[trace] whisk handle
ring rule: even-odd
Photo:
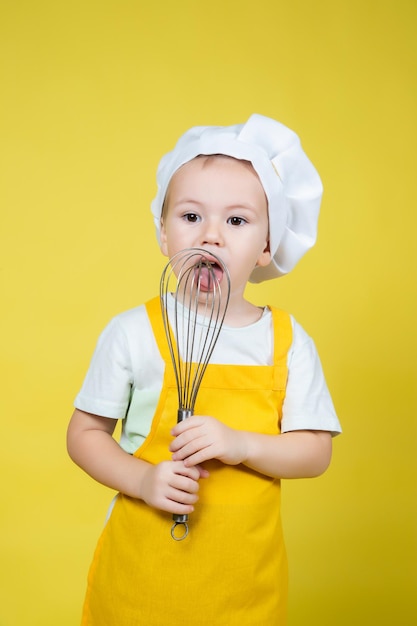
[[[171,530],[171,534],[174,539],[178,541],[183,539],[187,536],[188,532],[188,524],[187,526],[188,518],[188,514],[174,514],[173,517],[174,524]],[[180,408],[177,414],[177,423],[181,422],[192,415],[193,411],[190,409],[186,409]],[[175,533],[175,528],[179,525],[183,525],[184,532],[178,537]]]

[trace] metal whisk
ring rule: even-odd
[[[177,423],[193,414],[198,391],[222,327],[230,296],[230,277],[226,266],[217,256],[199,248],[190,248],[179,252],[171,258],[162,273],[160,284],[160,299],[164,326],[175,375],[178,394],[178,406]],[[183,540],[188,535],[188,515],[174,515],[171,534],[174,540]],[[175,533],[177,525],[184,526],[184,533],[179,536]]]

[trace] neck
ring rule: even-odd
[[[234,303],[231,301],[227,310],[224,323],[231,327],[242,327],[247,326],[256,322],[263,316],[263,307],[258,307],[243,298],[239,303]]]

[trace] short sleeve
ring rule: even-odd
[[[114,318],[104,330],[100,336],[82,387],[75,400],[75,407],[83,411],[109,418],[120,419],[124,418],[129,404],[133,379],[132,368],[127,339],[118,318]]]
[[[288,356],[288,377],[281,428],[283,432],[298,430],[320,430],[329,431],[334,435],[341,433],[341,428],[325,379],[322,367],[314,342],[297,322],[293,319],[293,343]]]

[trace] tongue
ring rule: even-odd
[[[199,268],[198,274],[199,282],[200,289],[204,291],[213,291],[215,286],[213,283],[218,284],[221,280],[223,275],[223,271],[219,266],[215,265],[204,265]]]

